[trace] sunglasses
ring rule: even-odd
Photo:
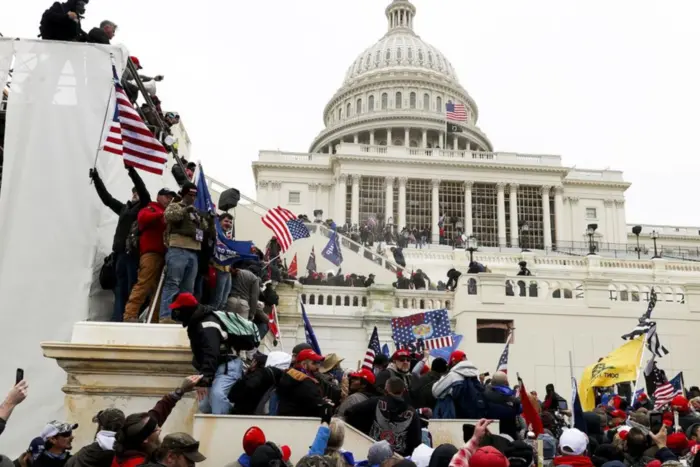
[[[401,362],[408,362],[411,360],[407,357],[400,357],[396,359],[398,360],[396,361]]]

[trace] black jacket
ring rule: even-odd
[[[309,376],[297,369],[289,369],[281,378],[276,390],[279,399],[278,410],[278,416],[289,416],[312,417],[316,418],[321,416],[321,408],[324,404],[322,392],[320,384],[315,378]]]
[[[389,442],[396,453],[403,456],[409,455],[422,443],[422,436],[420,418],[413,408],[402,399],[391,395],[374,398],[350,407],[345,413],[345,422],[378,441],[385,439]]]
[[[500,424],[500,432],[507,434],[515,439],[517,436],[517,418],[521,411],[520,403],[517,398],[511,395],[507,395],[495,389],[491,386],[487,386],[484,392],[484,398],[488,405],[488,418],[499,420]]]
[[[90,30],[87,35],[87,42],[92,43],[106,44],[110,44],[110,40],[106,33],[103,29],[97,27]]]
[[[436,382],[440,379],[442,375],[434,371],[429,371],[429,372],[421,376],[414,381],[410,391],[411,399],[415,407],[420,408],[426,407],[431,409],[435,407],[436,403],[436,400],[432,393],[432,388],[435,382]]]
[[[44,40],[73,41],[84,41],[86,36],[84,31],[82,31],[80,23],[73,20],[67,14],[71,11],[75,12],[76,4],[76,0],[69,0],[63,3],[56,2],[48,9],[43,13],[40,25],[40,34]]]
[[[126,241],[132,225],[137,219],[138,212],[145,207],[151,202],[151,197],[143,181],[134,168],[130,167],[128,170],[129,175],[133,182],[139,197],[139,201],[135,203],[131,201],[123,203],[113,198],[107,190],[103,182],[99,176],[95,176],[94,181],[96,190],[103,204],[109,208],[119,216],[113,242],[113,251],[116,253],[124,253],[126,250]]]
[[[32,467],[64,467],[72,455],[68,454],[66,458],[62,459],[57,459],[49,456],[46,452],[42,452],[32,463]]]
[[[384,395],[384,388],[387,381],[393,376],[403,379],[406,388],[406,392],[404,395],[404,399],[411,405],[411,391],[414,380],[416,379],[411,372],[402,373],[398,371],[391,365],[387,368],[378,373],[376,377],[376,382],[375,386],[380,393]]]
[[[236,357],[233,351],[238,352],[245,350],[253,350],[259,344],[253,336],[234,336],[228,335],[225,339],[226,329],[214,313],[214,307],[198,305],[192,316],[182,323],[186,326],[188,336],[193,354],[193,365],[198,372],[204,376],[201,385],[205,387],[211,386],[219,365]]]
[[[253,415],[263,395],[273,386],[279,382],[284,372],[278,368],[270,367],[260,367],[246,374],[232,386],[228,396],[229,400],[234,404],[232,414],[237,415]]]
[[[114,456],[114,450],[103,450],[96,441],[90,444],[85,446],[81,449],[66,462],[66,467],[110,467]]]

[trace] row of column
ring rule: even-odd
[[[518,202],[518,184],[512,183],[509,186],[510,216],[510,243],[512,247],[519,247]],[[505,191],[506,183],[497,183],[497,202],[498,234],[500,247],[507,247],[506,228]],[[550,195],[553,186],[542,186],[540,190],[542,198],[544,245],[546,249],[552,247]],[[439,192],[440,180],[433,178],[431,197],[431,226],[433,243],[437,243],[439,239],[438,223],[440,214],[439,199]],[[345,217],[348,174],[342,174],[336,178],[336,218],[343,220]],[[400,228],[406,227],[406,191],[407,177],[399,177],[398,218],[395,223]],[[468,181],[464,183],[465,197],[465,233],[469,234],[473,233],[472,198],[473,181]],[[562,187],[554,187],[555,231],[560,233],[564,230],[562,222],[564,209]],[[359,191],[360,175],[352,175],[351,223],[359,225]],[[385,182],[385,212],[389,217],[393,212],[393,194],[395,177],[386,177]]]
[[[441,149],[446,149],[446,144],[450,142],[446,137],[444,130],[437,133],[439,134],[437,144]],[[420,148],[427,149],[428,147],[428,129],[422,129],[422,139]],[[404,128],[404,147],[410,147],[410,128]],[[387,134],[387,146],[393,146],[393,132],[391,127],[385,130]],[[460,150],[459,145],[460,139],[459,135],[456,134],[452,136],[452,148]],[[375,145],[376,138],[375,136],[376,130],[369,130],[369,140],[368,144],[372,146]],[[333,148],[338,142],[328,143],[327,150],[329,154],[333,154]],[[359,144],[359,134],[356,133],[352,135],[354,144]],[[464,150],[471,150],[471,143],[467,138],[462,138],[467,140]]]

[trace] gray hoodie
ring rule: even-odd
[[[449,372],[433,385],[432,392],[434,397],[437,399],[443,398],[454,384],[459,382],[468,377],[479,377],[479,371],[473,363],[467,360],[465,360],[454,366]]]

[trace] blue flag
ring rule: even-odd
[[[673,386],[674,390],[674,395],[681,395],[685,396],[685,390],[684,385],[683,372],[681,371],[673,378],[668,382]]]
[[[207,212],[215,214],[215,207],[208,188],[202,166],[199,163],[199,169],[197,179],[195,183],[197,187],[197,193],[194,206],[199,212]]]
[[[463,335],[456,334],[452,336],[452,340],[453,344],[451,346],[440,348],[430,350],[431,357],[436,358],[441,358],[449,362],[451,353],[458,349],[460,344],[463,339]]]
[[[231,266],[236,258],[251,261],[259,261],[258,256],[252,253],[253,241],[238,241],[227,238],[222,228],[218,219],[216,219],[217,242],[214,251],[213,260],[218,264],[222,266]]]
[[[322,355],[319,345],[312,327],[305,310],[304,304],[300,303],[301,305],[306,341],[312,348],[317,354]]]
[[[572,407],[571,407],[573,419],[573,427],[587,434],[587,428],[583,413],[583,411],[578,391],[578,387],[576,379],[573,377],[571,378],[572,390]]]
[[[388,344],[384,344],[382,347],[382,352],[385,356],[389,357],[390,355],[390,350]]]
[[[332,263],[336,266],[340,266],[343,260],[342,253],[340,246],[339,240],[335,228],[334,228],[332,232],[328,243],[322,252],[322,256]],[[333,223],[333,228],[335,225]]]

